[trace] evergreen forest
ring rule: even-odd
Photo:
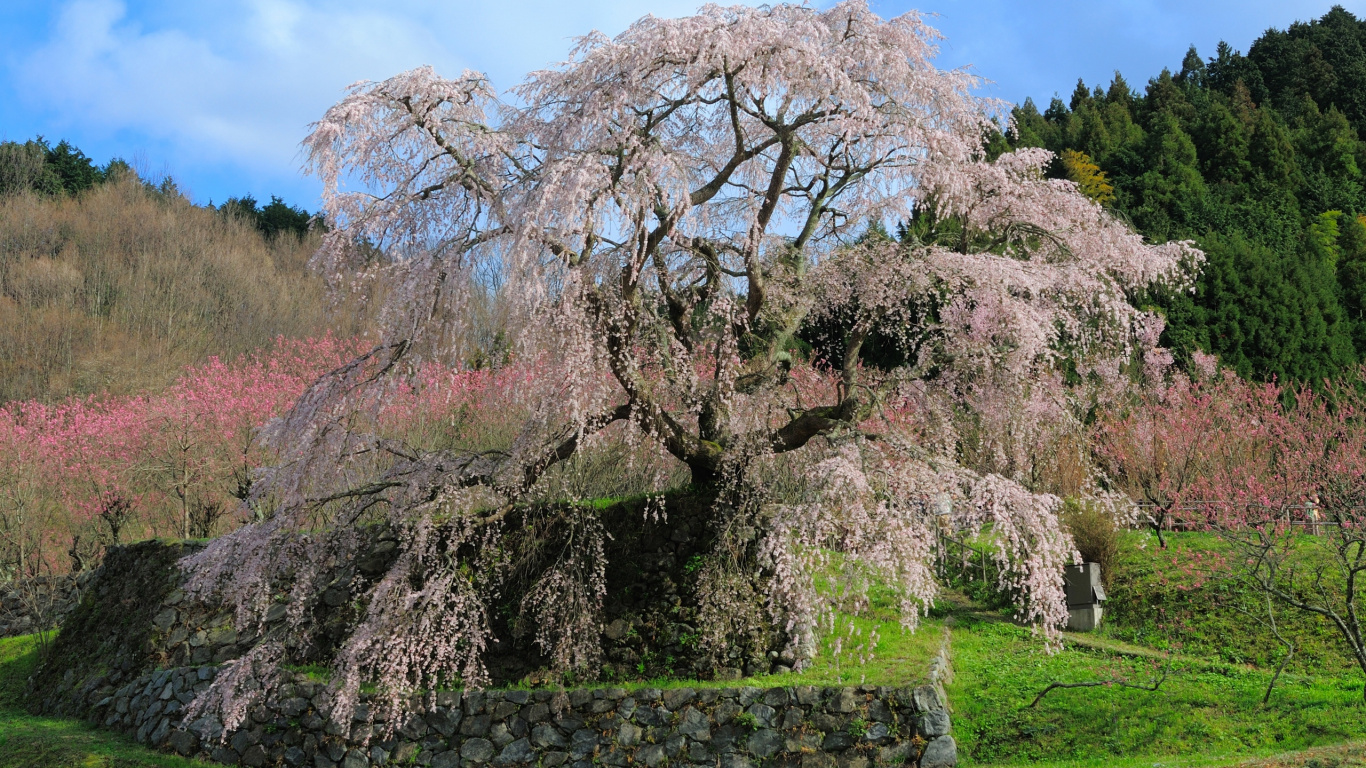
[[[1067,101],[1055,95],[1043,112],[1031,98],[1013,110],[1014,125],[1004,141],[1013,147],[1044,147],[1057,154],[1051,173],[1074,180],[1091,197],[1115,210],[1153,242],[1193,239],[1208,256],[1194,293],[1157,292],[1134,300],[1162,309],[1169,322],[1162,342],[1184,358],[1194,349],[1209,351],[1244,377],[1318,382],[1366,359],[1366,146],[1366,22],[1337,5],[1320,19],[1266,31],[1244,54],[1223,41],[1208,59],[1192,46],[1175,72],[1165,68],[1138,91],[1117,71],[1109,85],[1078,83]]]

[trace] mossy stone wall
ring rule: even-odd
[[[231,733],[211,718],[185,722],[185,706],[214,681],[222,665],[246,652],[258,638],[238,635],[225,610],[188,601],[180,589],[179,558],[194,550],[195,544],[148,542],[111,551],[32,680],[30,698],[36,711],[86,718],[156,747],[232,765],[337,768],[409,765],[460,768],[644,766],[854,768],[906,763],[931,768],[956,764],[947,703],[938,684],[904,686],[627,688],[449,691],[410,704],[398,721],[388,722],[372,712],[368,696],[349,723],[327,718],[325,685],[295,673]]]

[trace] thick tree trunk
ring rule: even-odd
[[[688,462],[691,475],[691,484],[694,489],[703,490],[710,492],[716,485],[720,479],[719,467],[713,466],[712,462],[702,461]]]

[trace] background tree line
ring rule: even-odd
[[[100,167],[81,150],[64,139],[53,145],[40,136],[25,142],[0,142],[0,196],[29,192],[48,196],[75,195],[108,182],[126,178],[139,178],[134,168],[123,158],[114,158]],[[302,238],[313,228],[323,225],[320,219],[301,207],[291,206],[273,194],[270,203],[261,206],[251,194],[231,198],[215,208],[221,214],[243,219],[269,238],[283,232]],[[168,176],[158,184],[143,180],[145,186],[164,195],[178,194],[175,182]],[[207,207],[214,208],[211,200]]]
[[[1139,93],[1117,72],[1107,88],[1079,83],[1067,102],[1055,96],[1042,114],[1030,98],[1014,110],[1015,129],[1005,142],[1014,147],[1046,147],[1059,155],[1049,172],[1075,180],[1089,196],[1111,207],[1154,242],[1192,238],[1209,255],[1194,293],[1153,292],[1133,300],[1162,309],[1169,321],[1162,343],[1186,358],[1195,348],[1211,352],[1244,377],[1318,380],[1366,359],[1366,194],[1362,176],[1366,154],[1366,23],[1337,5],[1320,19],[1264,33],[1245,55],[1221,41],[1214,57],[1203,59],[1192,46],[1176,73],[1165,69]]]

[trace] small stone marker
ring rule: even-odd
[[[1092,631],[1100,624],[1103,612],[1101,603],[1107,599],[1101,581],[1101,571],[1098,563],[1083,563],[1085,564],[1068,566],[1065,571],[1065,586],[1069,615],[1067,629],[1074,631]]]

